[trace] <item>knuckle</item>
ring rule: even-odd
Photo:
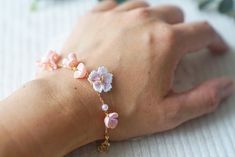
[[[175,30],[169,26],[166,26],[162,29],[161,30],[160,34],[162,35],[159,35],[159,40],[163,42],[166,48],[167,49],[171,50],[174,46],[175,47],[177,40],[177,34]]]
[[[176,37],[176,32],[174,31],[175,30],[169,27],[167,28],[166,28],[163,35],[164,35],[164,39],[169,42],[173,43],[175,40],[174,40]]]
[[[138,0],[134,1],[130,1],[129,4],[132,4],[136,6],[145,7],[149,7],[150,6],[149,3],[143,0]]]
[[[114,7],[118,5],[118,3],[114,0],[110,0],[106,2],[106,4],[107,2],[109,6],[114,6]]]
[[[201,24],[201,26],[207,30],[211,35],[215,34],[215,31],[211,24],[207,21],[202,21]]]
[[[205,105],[207,105],[208,112],[213,111],[217,108],[218,105],[220,100],[219,99],[219,91],[217,90],[212,90],[210,91],[209,91],[207,96],[206,97],[207,101]]]
[[[145,1],[140,1],[141,4],[143,8],[145,7],[149,7],[151,5]]]
[[[179,17],[180,21],[184,21],[184,14],[183,10],[179,7],[174,5],[170,5],[169,8],[169,10],[173,10],[171,11],[175,13],[174,14],[178,17]]]
[[[173,9],[171,10],[174,10],[178,12],[179,14],[184,15],[184,14],[183,10],[179,7],[175,5],[174,5],[169,6]]]
[[[165,116],[166,121],[170,122],[175,123],[180,121],[181,117],[180,114],[181,116],[181,105],[175,104],[173,105],[170,106],[172,107],[169,107],[166,109]]]
[[[184,14],[183,10],[179,7],[175,5],[170,5],[172,4],[168,5],[169,4],[165,5],[166,4],[159,6],[158,6],[161,11],[161,9],[167,11],[168,14],[170,14],[174,15],[174,19],[177,19],[177,22],[183,22],[184,20]]]
[[[147,8],[139,8],[141,9],[136,9],[134,12],[134,17],[136,18],[145,19],[149,17],[150,17],[150,10]]]

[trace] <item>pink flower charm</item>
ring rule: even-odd
[[[104,66],[100,66],[102,67],[98,67],[98,71],[94,70],[89,74],[88,81],[93,85],[93,89],[98,92],[101,93],[103,90],[103,92],[107,92],[111,90],[112,86],[111,83],[112,85],[112,79],[113,75],[110,73],[108,71]]]
[[[77,67],[79,63],[75,54],[74,53],[70,53],[68,56],[68,58],[64,58],[62,62],[63,66],[67,68],[72,69],[75,67]]]
[[[74,78],[79,79],[85,78],[87,74],[87,69],[86,69],[84,64],[83,63],[79,63],[76,69],[76,71],[74,71]]]
[[[116,128],[116,127],[118,124],[118,113],[114,112],[112,113],[110,113],[105,117],[104,122],[106,127],[112,129]]]
[[[38,66],[45,70],[50,70],[50,71],[58,69],[58,65],[57,64],[60,59],[60,55],[55,52],[56,51],[50,50],[46,56],[44,57],[39,61],[38,62]]]
[[[58,62],[60,59],[60,55],[55,52],[57,51],[50,50],[48,56],[48,57],[51,62],[58,63]]]

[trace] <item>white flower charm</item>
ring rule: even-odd
[[[98,92],[100,93],[103,92],[107,92],[111,90],[112,86],[112,80],[113,76],[110,72],[109,74],[108,70],[103,66],[99,67],[98,66],[98,71],[94,70],[89,74],[88,81],[93,85],[93,89]]]

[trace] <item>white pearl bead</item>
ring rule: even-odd
[[[107,104],[103,104],[102,107],[103,112],[104,111],[108,111],[109,106]]]

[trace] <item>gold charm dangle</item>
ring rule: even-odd
[[[104,138],[106,138],[104,140],[97,148],[99,152],[107,152],[109,149],[110,145],[108,133],[108,128],[105,128],[105,134]]]

